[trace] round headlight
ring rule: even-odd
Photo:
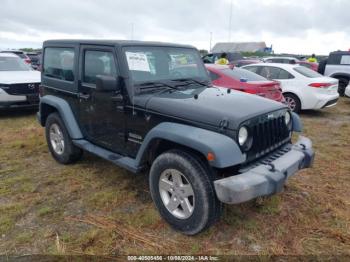
[[[291,114],[288,112],[286,112],[285,115],[285,124],[288,126],[290,124],[291,118]]]
[[[243,128],[242,126],[239,130],[238,137],[238,141],[240,145],[241,146],[242,146],[247,142],[248,138],[248,132],[247,128],[243,126]]]

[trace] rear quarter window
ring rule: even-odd
[[[73,48],[61,48],[47,47],[46,49],[45,47],[44,60],[43,73],[45,76],[57,79],[73,82],[75,78],[73,69],[74,67],[74,56],[75,56]]]
[[[311,78],[323,77],[324,76],[320,74],[315,71],[312,70],[303,66],[301,66],[293,68],[293,70],[306,77]]]

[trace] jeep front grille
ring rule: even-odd
[[[248,162],[255,159],[259,158],[267,154],[285,144],[291,140],[289,128],[285,125],[284,113],[277,112],[272,119],[264,116],[254,121],[250,127],[252,133],[253,139],[253,144],[251,148],[247,153],[248,158]]]

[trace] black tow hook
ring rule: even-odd
[[[306,145],[301,143],[300,145],[302,148],[302,150],[305,150],[306,149]]]
[[[274,164],[270,163],[266,165],[269,166],[269,169],[271,172],[275,172],[276,171],[275,166]]]

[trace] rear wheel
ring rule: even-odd
[[[172,150],[162,154],[156,158],[151,167],[149,180],[150,184],[150,189],[153,200],[162,217],[175,229],[187,235],[193,235],[198,233],[205,229],[214,223],[220,215],[221,208],[221,204],[217,198],[214,189],[210,172],[202,162],[191,154],[180,150]]]
[[[338,92],[340,96],[344,96],[345,90],[349,83],[349,79],[345,78],[339,78],[339,83]]]
[[[63,122],[60,117],[57,113],[52,113],[47,118],[45,127],[47,144],[52,155],[58,162],[64,164],[68,164],[76,161],[80,159],[82,155],[83,151],[74,145],[71,140]]]
[[[283,94],[285,98],[286,102],[288,106],[293,112],[298,113],[300,112],[301,108],[301,103],[299,98],[295,95],[290,93],[285,93],[287,94]]]

